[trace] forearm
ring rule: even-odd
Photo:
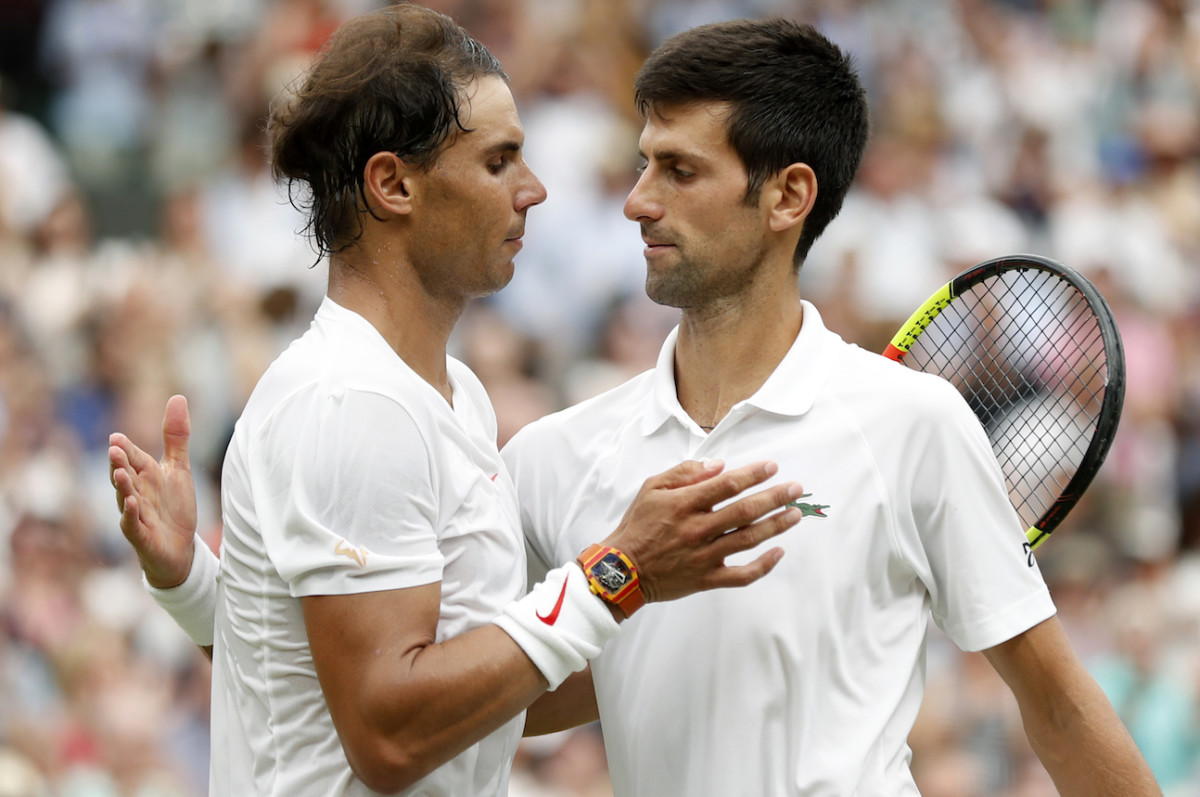
[[[369,593],[346,596],[310,596],[302,600],[316,671],[349,762],[360,779],[376,790],[388,792],[405,788],[510,721],[550,687],[557,687],[574,671],[581,670],[619,628],[603,602],[591,593],[579,567],[571,565],[552,571],[530,594],[506,607],[496,621],[441,642],[434,642],[441,593],[437,584],[386,593]]]
[[[389,792],[407,787],[503,726],[545,693],[547,681],[514,641],[495,625],[488,625],[440,643],[425,646],[390,664],[384,661],[365,670],[356,688],[356,709],[335,713],[335,719],[348,760],[359,778],[377,790]],[[346,721],[337,722],[341,713]]]
[[[1063,797],[1142,797],[1162,794],[1151,771],[1100,687],[1083,666],[1071,648],[1057,618],[1052,617],[1004,643],[983,652],[1014,693],[1030,743]]]
[[[1140,797],[1162,793],[1146,762],[1100,688],[1090,679],[1076,686],[1076,694],[1056,701],[1052,711],[1024,713],[1025,727],[1030,743],[1063,797]]]
[[[543,694],[532,703],[527,710],[524,736],[536,736],[573,728],[600,719],[590,668],[570,675],[557,690]]]

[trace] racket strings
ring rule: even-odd
[[[904,361],[912,368],[942,375],[961,391],[984,426],[1020,517],[1029,525],[1041,517],[1062,492],[1083,461],[1100,414],[1108,378],[1102,332],[1085,299],[1072,285],[1052,274],[1034,269],[1007,272],[967,290],[940,313],[913,345]]]

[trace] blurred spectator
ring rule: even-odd
[[[527,135],[527,157],[549,189],[549,200],[531,215],[511,286],[467,312],[452,345],[482,379],[497,409],[501,442],[535,417],[583,399],[651,367],[677,314],[645,300],[642,243],[622,207],[639,165],[631,80],[646,51],[683,27],[736,16],[778,14],[816,23],[854,54],[873,103],[873,139],[856,187],[803,268],[801,288],[845,338],[878,350],[920,300],[966,264],[1025,249],[1059,259],[1091,276],[1112,305],[1125,342],[1128,372],[1125,414],[1108,461],[1082,503],[1038,556],[1068,633],[1123,715],[1171,797],[1196,795],[1200,620],[1200,9],[1195,0],[849,0],[428,0],[494,48],[509,70]],[[194,796],[207,792],[208,665],[143,593],[116,524],[104,460],[107,433],[117,427],[155,446],[165,399],[178,390],[190,396],[202,534],[219,545],[218,476],[231,425],[262,370],[306,322],[324,287],[325,267],[294,235],[304,222],[266,170],[262,118],[343,18],[380,4],[374,0],[0,0],[0,797]],[[927,797],[1041,797],[1055,792],[1025,743],[1014,707],[988,666],[935,636],[929,649],[927,701],[910,740],[918,784]],[[609,795],[599,728],[592,726],[524,743],[513,779],[514,796]]]
[[[1135,740],[1163,789],[1169,790],[1194,773],[1200,760],[1200,724],[1193,672],[1186,672],[1191,681],[1182,680],[1164,666],[1163,656],[1168,630],[1164,595],[1151,584],[1134,583],[1117,591],[1110,602],[1111,622],[1114,628],[1116,645],[1112,653],[1095,660],[1092,671]]]
[[[86,186],[100,189],[128,185],[142,176],[138,165],[146,143],[152,109],[151,83],[157,32],[151,4],[142,0],[48,0],[44,25],[41,58],[54,87],[49,116],[78,179]]]
[[[66,164],[51,138],[41,125],[31,117],[6,109],[0,92],[0,239],[9,236],[24,237],[32,234],[69,193],[70,179]]]

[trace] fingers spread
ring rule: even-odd
[[[710,508],[737,495],[754,486],[765,482],[778,472],[778,466],[775,462],[764,461],[734,469],[694,485],[688,492],[697,505]]]
[[[127,462],[135,472],[140,472],[157,464],[152,456],[135,445],[124,435],[120,433],[110,434],[110,462],[113,455],[112,448],[117,448],[123,452]]]
[[[771,512],[783,507],[802,496],[803,492],[802,486],[794,482],[784,483],[742,498],[723,507],[713,514],[713,520],[718,526],[718,530],[722,532],[748,525]]]
[[[759,521],[723,535],[713,542],[713,548],[722,559],[732,554],[754,548],[766,540],[784,532],[796,525],[802,518],[802,512],[795,508],[789,508],[785,511],[776,513]]]
[[[724,567],[714,572],[711,581],[711,588],[743,587],[760,579],[773,570],[783,556],[783,550],[779,548],[773,548],[748,564]]]

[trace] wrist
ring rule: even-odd
[[[550,571],[542,582],[535,585],[528,595],[509,604],[493,622],[510,635],[546,679],[550,690],[554,690],[572,673],[583,669],[589,660],[600,653],[606,641],[618,633],[619,625],[606,604],[592,593],[583,574],[574,562]]]
[[[187,581],[193,569],[193,563],[196,559],[197,547],[203,544],[198,538],[193,537],[186,556],[186,565],[182,571],[171,573],[166,573],[159,570],[139,556],[139,562],[142,568],[145,582],[149,587],[159,590],[173,589],[182,585]]]
[[[186,578],[175,586],[166,589],[157,587],[151,583],[147,574],[143,572],[143,583],[155,602],[167,612],[194,643],[202,647],[213,645],[217,598],[217,584],[219,572],[219,560],[202,540],[195,536],[193,540],[193,554]]]

